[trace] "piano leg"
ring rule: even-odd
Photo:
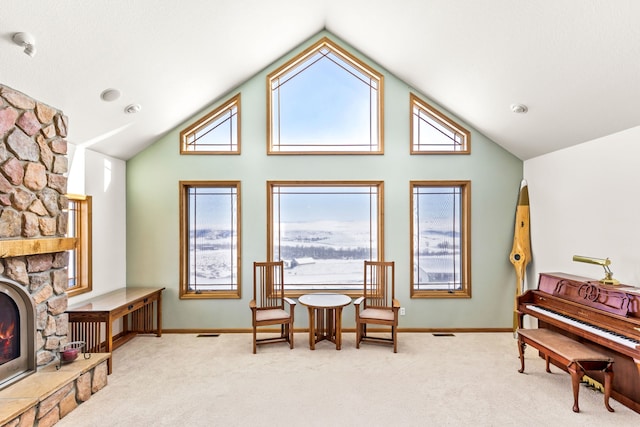
[[[609,403],[609,399],[611,394],[611,390],[613,382],[613,376],[614,374],[610,363],[604,371],[604,378],[605,382],[604,393],[604,402],[606,407],[609,412],[614,412],[614,410]]]

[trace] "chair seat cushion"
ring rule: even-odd
[[[383,320],[394,321],[394,315],[393,311],[389,310],[370,308],[362,310],[359,317],[362,319],[370,319]]]
[[[256,313],[256,321],[261,322],[259,321],[264,321],[282,319],[289,319],[290,317],[289,313],[282,309],[268,309],[264,310],[258,310]]]

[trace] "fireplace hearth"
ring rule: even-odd
[[[35,311],[34,304],[27,290],[21,284],[0,275],[0,390],[20,380],[36,371],[35,329]]]

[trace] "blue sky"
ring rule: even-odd
[[[360,144],[369,144],[371,129],[371,87],[326,57],[323,57],[301,73],[288,80],[282,79],[279,97],[274,96],[274,100],[279,99],[280,103],[275,110],[279,111],[281,144],[302,143],[306,141],[341,141],[348,140]]]

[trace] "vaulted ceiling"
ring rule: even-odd
[[[187,0],[2,0],[0,7],[0,82],[61,110],[69,117],[69,142],[127,160],[186,119],[323,29],[328,30],[428,97],[449,110],[519,158],[524,160],[640,125],[640,2],[630,0]],[[15,32],[29,32],[35,37],[37,53],[31,58],[11,39]],[[102,101],[100,95],[107,87],[119,89],[121,97],[111,102]],[[528,106],[527,114],[514,114],[509,106],[520,103]],[[130,115],[123,111],[128,104],[139,104],[142,111]]]

